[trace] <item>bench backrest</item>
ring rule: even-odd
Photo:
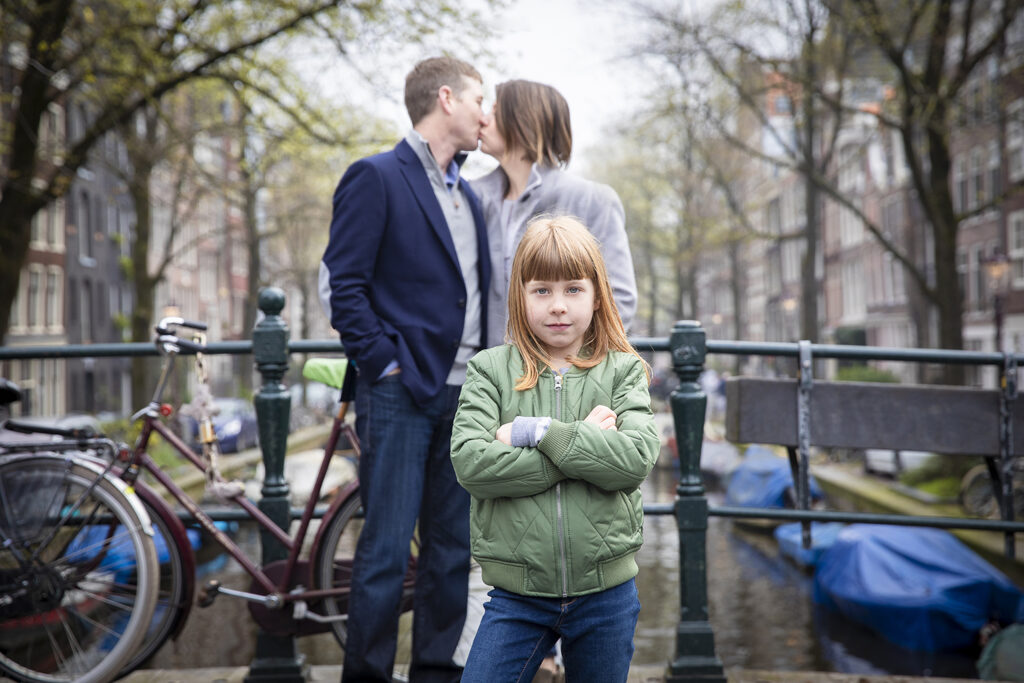
[[[999,394],[996,390],[943,386],[919,385],[910,386],[881,383],[815,381],[810,391],[810,443],[816,447],[870,448],[931,451],[936,453],[999,456]],[[726,438],[733,442],[774,444],[797,447],[798,443],[797,416],[797,380],[735,377],[726,381]],[[1024,411],[1018,410],[1013,413],[1013,454],[1024,454]]]

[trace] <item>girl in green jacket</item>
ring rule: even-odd
[[[652,468],[660,445],[650,406],[648,367],[629,343],[615,305],[599,246],[584,225],[571,217],[538,218],[528,227],[514,258],[510,279],[508,339],[512,343],[480,352],[471,360],[455,420],[451,456],[458,480],[471,494],[472,553],[481,566],[484,582],[493,586],[463,674],[463,682],[530,681],[554,642],[560,638],[567,681],[626,681],[633,650],[633,636],[640,607],[635,584],[635,555],[642,542],[642,504],[639,487]]]

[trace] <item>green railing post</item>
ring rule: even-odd
[[[666,680],[708,683],[725,683],[726,679],[722,665],[715,652],[713,632],[708,619],[706,571],[706,533],[708,525],[708,507],[699,466],[703,437],[707,397],[697,382],[706,358],[706,334],[698,321],[677,321],[673,328],[669,342],[673,365],[681,383],[670,398],[673,414],[680,470],[675,511],[679,534],[680,618],[677,628],[675,657],[668,667]]]
[[[258,305],[264,316],[253,331],[253,358],[262,378],[262,383],[254,399],[265,475],[258,507],[282,529],[289,529],[289,486],[283,475],[290,414],[290,397],[281,381],[289,366],[288,327],[279,315],[285,304],[284,292],[274,286],[260,290]],[[303,682],[307,680],[308,669],[293,637],[272,635],[261,630],[257,635],[256,652],[245,681]],[[286,559],[287,550],[271,535],[261,529],[262,564]]]

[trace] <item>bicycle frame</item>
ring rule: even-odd
[[[290,592],[304,541],[336,446],[342,434],[347,434],[358,455],[358,444],[351,426],[344,422],[347,404],[340,405],[324,450],[324,455],[310,496],[304,507],[299,527],[294,537],[283,530],[242,493],[229,498],[229,502],[243,509],[251,519],[275,538],[287,551],[285,570],[277,583],[228,536],[216,526],[212,518],[152,460],[147,451],[149,440],[154,432],[160,435],[180,454],[201,471],[206,471],[206,466],[200,456],[162,422],[152,403],[149,408],[141,412],[142,430],[123,476],[127,481],[134,482],[140,470],[144,470],[157,480],[168,492],[267,593],[266,597],[221,589],[222,592],[262,603],[269,607],[278,607],[290,601],[308,600],[345,594],[346,589],[306,590],[294,593]],[[332,502],[323,518],[328,520],[342,504],[358,491],[358,484],[352,481]],[[320,540],[319,532],[314,539],[310,555],[315,556]],[[168,369],[173,365],[173,354],[166,365]]]

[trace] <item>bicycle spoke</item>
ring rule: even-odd
[[[81,590],[80,592],[84,595],[92,596],[98,603],[111,608],[114,610],[125,613],[130,613],[133,607],[123,601],[113,600],[104,595],[89,591]],[[93,619],[82,613],[76,612],[82,620],[92,624],[97,628],[106,630],[111,633],[116,633],[112,629],[108,629],[105,625]]]
[[[21,681],[60,681],[72,679],[113,680],[122,664],[133,655],[152,617],[159,571],[154,545],[132,503],[114,481],[106,478],[90,463],[39,455],[0,463],[0,490],[5,514],[21,514],[0,553],[5,581],[18,588],[2,608],[6,627],[0,642],[0,669]],[[11,561],[19,555],[32,561]]]

